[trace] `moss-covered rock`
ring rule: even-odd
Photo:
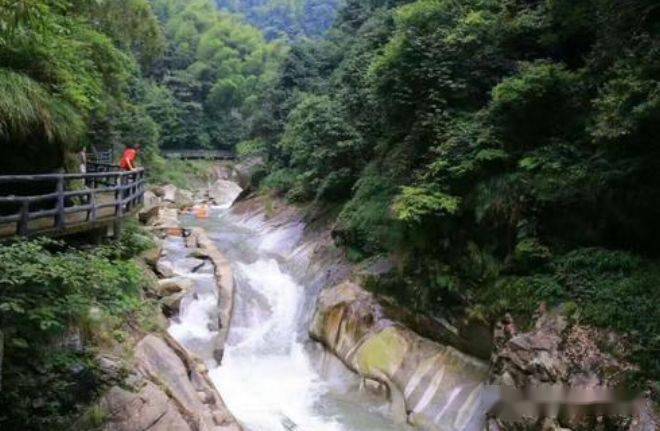
[[[311,336],[321,342],[350,368],[361,375],[387,385],[395,413],[404,414],[403,418],[423,429],[434,430],[458,429],[463,430],[475,430],[482,428],[488,402],[482,383],[487,377],[487,367],[485,363],[464,354],[451,347],[439,344],[424,338],[390,318],[372,294],[350,281],[321,292],[311,329]]]

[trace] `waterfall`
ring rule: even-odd
[[[213,309],[218,297],[209,274],[196,272],[181,275],[193,281],[194,288],[182,302],[179,316],[175,318],[169,330],[176,339],[207,362],[211,376],[229,408],[248,431],[340,431],[347,430],[392,431],[410,429],[405,425],[396,423],[387,417],[387,403],[385,398],[360,389],[361,379],[349,371],[309,339],[307,330],[319,286],[291,269],[304,267],[309,256],[302,244],[303,225],[297,222],[285,223],[267,222],[263,214],[237,215],[222,207],[215,207],[209,219],[201,221],[191,217],[182,219],[187,226],[200,225],[232,262],[236,287],[233,319],[220,367],[213,356],[213,341],[217,333],[217,315]],[[180,241],[171,240],[165,243],[168,259],[175,261],[185,259],[185,251]]]

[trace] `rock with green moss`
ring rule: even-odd
[[[459,429],[464,430],[481,430],[490,399],[482,384],[487,378],[487,365],[451,347],[439,344],[424,338],[397,322],[390,319],[375,297],[354,283],[346,282],[321,292],[311,329],[311,336],[321,342],[353,370],[364,377],[387,385],[394,414],[425,430]]]

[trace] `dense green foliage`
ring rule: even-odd
[[[0,247],[0,329],[4,335],[4,352],[0,398],[0,428],[5,429],[43,430],[70,429],[70,423],[80,412],[80,407],[94,398],[105,387],[98,379],[94,357],[96,347],[105,343],[123,341],[123,328],[128,320],[140,321],[157,309],[144,300],[142,294],[143,280],[140,268],[128,259],[136,253],[151,245],[150,240],[131,227],[121,242],[91,250],[70,249],[62,243],[49,240],[21,241]]]
[[[260,31],[246,24],[236,16],[219,12],[211,0],[154,0],[154,9],[163,23],[168,42],[166,54],[153,71],[153,76],[160,84],[149,89],[145,97],[147,111],[161,128],[161,148],[221,148],[230,149],[244,139],[257,111],[257,96],[268,84],[275,72],[276,62],[285,47],[266,43]]]
[[[313,38],[322,36],[331,26],[343,0],[215,0],[218,6],[222,9],[230,12],[244,15],[249,22],[262,30],[265,36],[269,40],[280,38],[296,39],[304,36]]]
[[[61,167],[83,145],[140,143],[153,180],[183,183],[184,163],[168,165],[159,155],[159,148],[236,148],[241,156],[260,155],[268,161],[270,174],[262,181],[263,190],[336,211],[333,236],[353,260],[387,254],[398,268],[373,287],[413,309],[439,315],[467,310],[489,322],[507,312],[527,319],[541,302],[570,304],[577,319],[627,333],[635,346],[635,357],[649,373],[658,373],[658,299],[660,239],[660,83],[660,7],[655,0],[351,0],[218,1],[208,0],[0,0],[0,171],[44,171]],[[22,244],[15,250],[55,258],[48,246]]]
[[[50,171],[64,165],[70,152],[78,151],[85,144],[96,143],[108,137],[121,135],[123,131],[119,120],[124,111],[133,109],[131,92],[140,77],[140,66],[147,67],[162,51],[163,41],[159,26],[147,0],[99,1],[77,0],[18,1],[0,0],[0,143],[4,157],[0,161],[0,172]]]
[[[76,153],[83,147],[101,149],[113,147],[120,152],[124,145],[139,144],[143,147],[142,162],[151,168],[152,179],[157,183],[168,179],[167,167],[159,154],[159,148],[231,148],[244,139],[259,111],[258,96],[275,76],[277,61],[286,52],[283,45],[266,43],[260,31],[246,24],[237,16],[219,12],[211,0],[142,0],[102,1],[80,0],[19,1],[1,0],[0,6],[0,141],[5,157],[0,162],[0,172],[40,172],[58,169],[77,170]]]
[[[492,318],[506,310],[529,316],[541,301],[576,303],[585,321],[631,333],[641,345],[642,360],[657,363],[659,323],[657,286],[660,281],[655,261],[660,253],[660,152],[655,142],[660,134],[660,7],[651,0],[585,0],[473,0],[348,1],[326,40],[295,44],[281,65],[278,84],[265,95],[263,120],[254,131],[249,151],[269,156],[273,171],[262,184],[297,201],[315,200],[340,206],[333,236],[357,258],[386,253],[398,261],[400,270],[380,287],[410,307],[433,313],[469,306]]]

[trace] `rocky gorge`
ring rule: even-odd
[[[171,430],[192,431],[232,430],[238,431],[242,429],[225,405],[221,396],[209,376],[209,371],[203,359],[178,341],[167,329],[180,312],[181,303],[195,293],[196,280],[185,276],[200,270],[207,272],[217,294],[216,308],[217,326],[228,328],[233,294],[233,278],[228,262],[201,230],[185,233],[180,227],[178,219],[181,209],[194,205],[194,193],[168,185],[154,188],[146,193],[144,206],[139,218],[157,239],[157,246],[142,255],[143,270],[150,282],[144,295],[158,299],[164,312],[160,324],[163,330],[147,334],[133,333],[126,346],[114,346],[115,352],[103,352],[100,358],[103,373],[117,381],[98,402],[98,410],[103,416],[103,430],[114,431]],[[212,347],[212,354],[221,358],[226,329],[218,331]],[[177,262],[168,257],[167,243],[177,242],[185,252]],[[128,363],[120,358],[130,356]]]
[[[632,365],[617,359],[616,345],[623,346],[623,340],[567,319],[561,310],[539,309],[537,319],[530,329],[520,330],[511,316],[505,316],[491,331],[470,331],[469,322],[441,321],[423,316],[414,316],[364,288],[366,275],[370,277],[391,265],[381,262],[368,268],[350,264],[332,241],[331,228],[308,219],[302,210],[268,198],[244,193],[230,211],[222,204],[242,194],[238,174],[223,171],[212,188],[192,193],[165,186],[150,193],[140,219],[163,238],[163,247],[149,262],[162,278],[154,295],[159,295],[171,323],[169,335],[145,337],[136,347],[137,372],[143,383],[137,395],[113,388],[103,401],[112,413],[111,429],[141,429],[132,412],[145,410],[158,426],[149,429],[241,429],[221,399],[223,381],[228,382],[226,373],[237,368],[208,370],[222,363],[234,311],[234,290],[245,287],[242,281],[237,286],[231,265],[237,265],[231,251],[220,251],[216,245],[228,236],[213,231],[216,222],[194,216],[182,223],[181,210],[196,205],[220,204],[210,218],[218,218],[218,207],[238,226],[256,225],[265,238],[258,245],[272,255],[287,256],[286,269],[305,291],[300,320],[311,338],[322,345],[326,353],[314,353],[308,357],[320,358],[314,368],[326,368],[329,354],[362,380],[359,390],[387,404],[387,410],[375,409],[392,421],[393,428],[367,428],[341,423],[339,429],[403,429],[409,424],[420,430],[489,430],[528,429],[561,430],[604,429],[655,430],[658,424],[650,391],[635,408],[635,415],[610,419],[598,414],[589,418],[562,415],[555,419],[537,420],[531,417],[516,423],[495,417],[493,408],[501,396],[498,387],[559,384],[591,387],[616,386]],[[217,294],[212,300],[216,307],[202,335],[185,332],[178,316],[200,294],[185,275],[211,273],[216,281]],[[277,423],[285,429],[303,429],[294,412]],[[277,313],[277,304],[270,304],[267,313]],[[309,351],[311,342],[303,340],[301,346]],[[203,358],[194,359],[190,351],[197,351]],[[224,247],[236,246],[231,238]],[[325,421],[315,429],[327,429]],[[143,400],[158,400],[156,406]],[[237,348],[233,339],[229,351]],[[245,313],[243,303],[237,312]],[[249,182],[242,185],[249,190]]]
[[[366,265],[350,265],[343,254],[334,247],[331,228],[306,217],[303,212],[281,203],[264,202],[263,198],[253,197],[236,204],[234,211],[245,215],[258,213],[280,227],[288,222],[305,223],[298,247],[298,257],[307,267],[302,278],[311,285],[320,285],[314,311],[308,323],[310,335],[352,370],[384,391],[392,406],[391,413],[401,421],[429,430],[459,430],[480,429],[497,430],[520,429],[574,430],[605,429],[654,430],[658,428],[656,393],[652,383],[625,415],[581,414],[564,412],[553,419],[530,415],[514,422],[496,418],[495,412],[502,388],[515,387],[553,388],[559,385],[590,389],[627,387],[625,379],[635,367],[623,359],[627,346],[625,337],[582,324],[571,317],[567,309],[549,309],[541,304],[534,321],[524,326],[506,314],[492,327],[477,327],[468,319],[437,319],[416,315],[395,305],[388,298],[378,297],[364,288],[371,277],[394,267],[393,263],[377,261]],[[599,399],[592,394],[579,402],[585,405],[616,404],[612,399]]]

